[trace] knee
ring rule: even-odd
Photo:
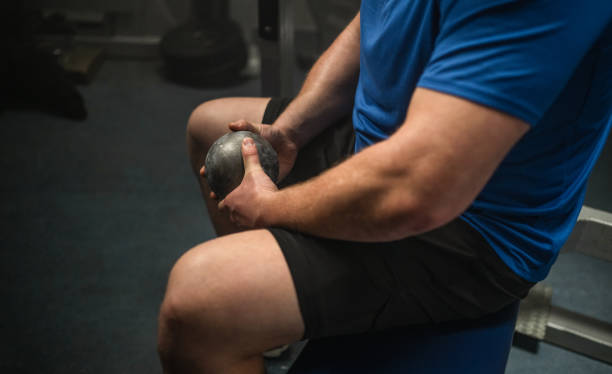
[[[188,120],[186,130],[187,138],[202,148],[207,149],[219,136],[220,132],[228,132],[226,120],[222,115],[223,110],[221,100],[211,100],[201,104],[193,110]]]
[[[159,357],[165,372],[171,372],[170,367],[178,354],[180,345],[179,345],[178,341],[180,329],[179,322],[169,304],[164,301],[160,310],[158,322],[158,332],[157,349]]]
[[[207,336],[211,335],[212,329],[217,325],[216,315],[212,306],[219,303],[219,298],[223,296],[215,291],[215,287],[211,285],[211,277],[214,277],[214,267],[207,253],[206,244],[184,254],[172,268],[167,285],[166,292],[159,313],[159,332],[166,331],[165,335],[160,333],[160,345],[166,337],[175,341],[185,337],[197,331]]]
[[[158,323],[158,333],[157,350],[159,359],[164,373],[194,372],[188,369],[191,366],[198,360],[194,358],[194,352],[198,347],[198,337],[190,331],[192,327],[185,315],[181,303],[170,302],[167,297],[162,304],[160,311]]]
[[[188,351],[187,347],[193,345],[193,343],[211,335],[209,329],[215,323],[206,323],[209,300],[206,284],[202,280],[202,263],[203,259],[188,252],[175,265],[170,274],[165,295],[159,311],[158,324],[158,336],[157,349],[163,366],[173,367],[184,361]]]
[[[202,274],[205,260],[200,255],[194,255],[192,250],[183,255],[172,268],[167,284],[166,292],[160,310],[160,327],[175,329],[180,326],[190,322],[191,315],[195,313],[195,309],[202,309],[202,305],[196,306],[196,295],[199,305],[206,301],[206,285],[201,283],[206,274]]]
[[[188,120],[187,124],[186,133],[189,138],[197,138],[201,131],[200,127],[206,127],[206,124],[210,122],[210,102],[204,102],[196,107],[191,113]]]

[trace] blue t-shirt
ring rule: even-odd
[[[526,280],[536,282],[545,278],[574,225],[582,204],[587,178],[604,144],[612,122],[612,0],[587,0],[580,2],[560,0],[363,0],[361,7],[361,43],[360,74],[353,115],[356,137],[356,151],[388,137],[404,120],[408,104],[414,90],[418,86],[458,96],[501,111],[526,121],[532,127],[506,157],[478,197],[461,217],[481,233],[504,262]]]

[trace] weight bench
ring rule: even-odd
[[[410,373],[425,374],[476,373],[499,374],[504,373],[512,343],[519,303],[517,302],[499,311],[478,320],[464,320],[445,323],[434,326],[405,328],[379,333],[328,338],[309,341],[290,370],[288,374],[391,374]]]

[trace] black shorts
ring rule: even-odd
[[[525,296],[533,284],[521,278],[505,265],[481,235],[462,219],[458,218],[448,224],[424,234],[392,242],[366,243],[326,239],[280,228],[269,229],[282,249],[293,278],[305,327],[305,338],[313,338],[378,331],[395,327],[430,324],[453,320],[477,318],[498,310]],[[352,154],[354,141],[351,118],[347,117],[326,130],[300,151],[294,169],[280,184],[280,188],[315,176]],[[291,100],[274,98],[270,101],[264,115],[263,123],[272,123]]]

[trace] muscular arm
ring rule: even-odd
[[[310,181],[267,195],[258,202],[260,215],[257,221],[266,226],[282,226],[325,237],[361,241],[382,241],[393,240],[431,230],[444,224],[461,214],[475,198],[511,148],[530,127],[523,121],[483,106],[456,97],[417,87],[411,102],[405,121],[395,134],[385,141],[372,146]]]
[[[298,95],[275,122],[274,126],[286,131],[299,148],[305,144],[335,120],[349,113],[352,107],[359,71],[360,23],[359,25],[359,13],[317,61],[309,73]]]

